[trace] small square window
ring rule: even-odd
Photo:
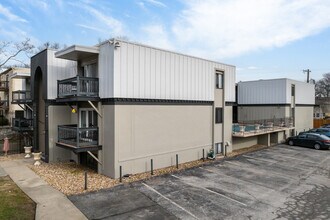
[[[216,108],[215,121],[215,123],[222,123],[223,121],[223,117],[222,112],[223,114],[223,109],[221,108]]]

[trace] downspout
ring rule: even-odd
[[[214,155],[216,151],[215,150],[215,137],[214,133],[215,129],[215,99],[213,100],[212,109],[212,143],[213,149]],[[215,95],[214,96],[215,98]]]
[[[225,71],[223,71],[223,98],[222,96],[223,100],[223,104],[222,102],[223,107],[222,116],[223,121],[222,122],[222,142],[223,152],[224,150],[223,155],[226,156],[227,152],[227,147],[225,143],[225,106],[226,108],[225,101],[226,103],[225,98],[225,90],[226,86],[225,79]]]

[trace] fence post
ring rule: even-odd
[[[177,163],[179,163],[178,159],[179,161],[178,154],[176,154],[176,168],[179,169],[179,164]]]
[[[203,156],[203,161],[205,161],[205,149],[202,150],[203,154],[202,152]]]
[[[120,168],[120,177],[119,181],[122,182],[122,166],[118,167]]]
[[[80,94],[80,78],[78,74],[77,76],[77,96],[81,95]],[[72,91],[71,90],[71,92],[72,92]]]
[[[87,190],[87,171],[85,171],[84,175],[85,173],[85,184],[84,189]]]
[[[151,159],[151,175],[154,175],[153,168],[153,159]]]

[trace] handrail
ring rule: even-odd
[[[31,92],[32,91],[26,90],[17,90],[12,92],[12,102],[29,101],[27,100],[32,101]]]
[[[98,144],[98,127],[94,127],[82,128],[79,127],[75,124],[72,124],[68,125],[59,125],[58,128],[58,142],[72,145],[77,147],[88,146],[97,146]]]
[[[69,79],[58,80],[57,84],[58,96],[59,98],[63,98],[71,96],[81,96],[94,97],[98,97],[99,89],[99,79],[94,77],[87,77],[75,76],[77,77],[67,78]]]
[[[33,127],[33,119],[19,118],[12,118],[12,127],[18,128],[20,129],[25,128],[29,128]]]

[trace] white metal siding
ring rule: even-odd
[[[298,81],[289,79],[273,79],[271,80],[264,80],[244,82],[238,82],[238,104],[244,105],[245,104],[291,104],[291,85],[295,84],[295,104],[315,104],[315,90],[314,85],[303,82]]]
[[[277,79],[275,80],[264,80],[244,82],[238,82],[238,104],[280,104],[291,103],[287,102],[286,93],[286,79]]]
[[[47,53],[47,92],[48,96],[47,99],[56,99],[57,97],[57,80],[73,77],[77,75],[77,65],[75,61],[66,60],[66,59],[55,58],[55,52],[57,51],[48,50]]]
[[[98,63],[99,79],[99,94],[101,98],[106,98],[113,97],[113,91],[114,89],[113,84],[114,80],[114,76],[113,71],[114,73],[114,67],[113,46],[109,44],[106,44],[101,47],[100,47]],[[120,64],[116,64],[117,67],[120,67]],[[116,75],[116,77],[121,77],[121,75]]]
[[[133,43],[124,42],[120,42],[120,47],[113,50],[107,50],[104,48],[113,48],[107,44],[101,45],[99,57],[100,98],[109,98],[113,97],[124,98],[159,99],[188,100],[214,101],[215,77],[215,68],[224,70],[225,74],[225,79],[226,101],[231,102],[235,102],[235,67],[205,60],[180,54]],[[111,59],[106,59],[102,56],[112,56],[105,54],[114,52],[113,60],[114,66],[111,66]],[[107,66],[115,71],[105,71],[102,66]],[[112,91],[111,85],[114,86]],[[111,77],[113,77],[113,83]]]
[[[307,83],[288,79],[287,82],[287,97],[290,101],[291,95],[291,85],[294,84],[295,86],[295,104],[303,104],[314,105],[315,103],[315,86],[312,84]]]

